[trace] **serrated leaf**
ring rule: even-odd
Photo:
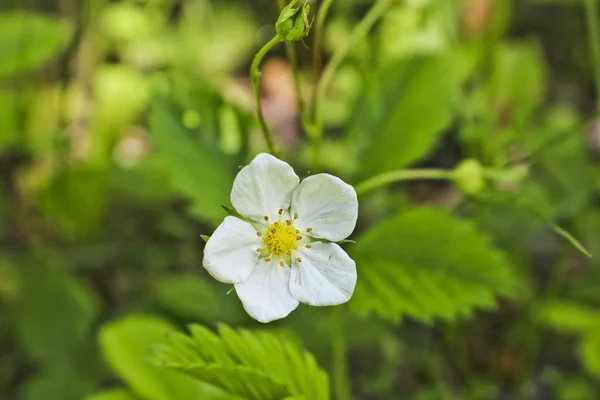
[[[317,364],[313,356],[299,349],[294,343],[287,341],[273,333],[265,332],[236,331],[224,325],[219,326],[219,336],[206,328],[193,324],[190,328],[191,336],[179,334],[171,336],[166,344],[156,346],[154,361],[160,365],[180,371],[219,388],[230,394],[249,400],[278,400],[290,397],[300,397],[306,399],[329,399],[329,385],[327,375]]]
[[[132,392],[146,400],[183,400],[195,398],[201,398],[202,388],[199,384],[190,378],[174,372],[160,369],[148,361],[150,354],[149,350],[151,345],[164,339],[165,335],[171,332],[175,332],[175,328],[167,322],[158,318],[147,316],[132,316],[103,325],[99,335],[99,341],[104,357],[113,370],[127,383]]]
[[[376,174],[402,168],[424,156],[429,152],[452,119],[452,103],[454,90],[457,86],[457,70],[452,67],[451,59],[444,57],[432,57],[430,58],[417,58],[392,65],[379,73],[365,88],[356,105],[348,126],[351,134],[357,139],[359,147],[358,166],[358,178],[360,179]]]
[[[461,315],[469,315],[475,307],[494,308],[496,295],[508,293],[513,283],[513,278],[503,254],[491,246],[485,236],[476,230],[475,226],[468,221],[459,219],[440,209],[419,208],[400,215],[374,228],[361,237],[350,250],[359,268],[359,278],[354,296],[350,303],[353,309],[360,314],[377,314],[382,317],[396,321],[405,316],[428,322],[436,318],[451,320]]]
[[[0,77],[14,74],[38,67],[57,55],[60,50],[66,45],[71,35],[72,29],[66,21],[37,14],[20,12],[0,13],[0,25],[2,29],[0,33]]]
[[[224,164],[225,156],[216,154],[201,142],[195,142],[186,135],[184,129],[175,117],[175,112],[167,102],[156,101],[153,105],[150,117],[151,136],[164,168],[170,178],[174,188],[192,200],[191,212],[203,218],[216,224],[222,220],[222,212],[219,205],[228,200],[233,180],[233,170],[228,165]]]

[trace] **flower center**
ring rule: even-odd
[[[291,221],[288,220],[284,222],[280,221],[276,222],[268,226],[268,231],[264,239],[265,246],[272,255],[282,255],[284,254],[291,255],[291,251],[297,248],[297,244],[296,244],[298,236],[296,229]]]

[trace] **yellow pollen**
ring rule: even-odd
[[[260,236],[258,237],[262,236],[262,233],[261,232],[257,232],[257,236]]]
[[[286,255],[291,256],[291,251],[287,251],[286,254]]]
[[[258,253],[262,252],[262,248],[259,248],[255,251],[258,252],[260,252]]]
[[[297,235],[296,240],[301,240],[302,238],[302,236],[298,236]]]
[[[306,248],[310,249],[312,246],[307,244],[306,247]]]
[[[292,224],[290,220],[286,220],[286,224],[289,226],[291,226],[291,224]]]
[[[278,212],[279,215],[282,215],[283,210],[281,209],[279,209]]]
[[[269,219],[269,217],[268,216],[264,216],[265,221],[268,221]]]
[[[295,231],[297,235],[298,234],[301,232],[298,230]]]
[[[306,230],[307,232],[311,232],[312,230],[312,228],[307,228]]]
[[[297,261],[300,262],[302,261],[300,257],[296,258]]]
[[[268,256],[265,260],[266,262],[270,262],[271,260]]]
[[[283,261],[279,261],[281,262],[279,263],[282,268],[284,266],[284,262]]]
[[[290,220],[289,224],[285,224],[276,222],[268,226],[268,232],[263,239],[264,241],[264,246],[269,250],[269,254],[279,256],[284,254],[291,255],[291,251],[296,247],[296,242],[297,238],[296,234],[296,230]]]
[[[296,213],[294,213],[294,219],[298,219],[298,214]]]

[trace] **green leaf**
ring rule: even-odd
[[[537,318],[545,325],[553,328],[561,332],[570,333],[575,333],[580,334],[593,331],[600,331],[600,312],[580,304],[562,301],[547,303],[540,307],[536,312]]]
[[[102,326],[99,336],[100,344],[104,357],[113,370],[128,384],[130,389],[137,395],[146,400],[182,400],[198,398],[202,388],[193,379],[177,373],[159,368],[148,361],[150,354],[149,349],[152,344],[162,341],[167,333],[175,331],[174,327],[165,321],[158,318],[147,316],[131,316]]]
[[[559,332],[575,334],[581,337],[578,350],[579,355],[583,363],[587,370],[596,375],[600,375],[600,310],[593,309],[578,303],[562,301],[563,302],[553,302],[542,305],[536,313],[540,321],[545,325],[551,327]]]
[[[57,226],[67,235],[74,238],[85,238],[93,235],[100,229],[100,225],[106,209],[108,184],[107,186],[108,173],[104,170],[92,168],[73,168],[59,175],[48,185],[43,187],[38,193],[38,201],[45,217]]]
[[[191,213],[217,224],[222,220],[222,214],[221,205],[228,200],[233,180],[233,170],[223,163],[226,156],[217,154],[206,145],[192,141],[176,118],[175,113],[166,102],[158,101],[153,105],[150,117],[150,126],[153,142],[164,169],[170,177],[173,187],[192,201]]]
[[[114,389],[112,390],[108,390],[97,393],[86,397],[85,400],[137,400],[135,396],[128,391],[123,389]]]
[[[171,336],[167,343],[156,347],[154,361],[163,366],[184,372],[202,381],[223,389],[227,393],[250,400],[278,400],[290,397],[298,397],[306,399],[329,399],[329,387],[327,375],[317,364],[313,356],[301,350],[293,343],[273,333],[263,332],[236,331],[224,325],[219,326],[219,336],[202,326],[192,324],[190,328],[191,336],[180,334]]]
[[[43,266],[31,266],[25,265],[20,269],[21,275],[21,293],[16,305],[16,321],[19,339],[31,357],[44,362],[57,362],[70,358],[84,341],[98,312],[97,300],[87,287],[60,269]]]
[[[92,379],[84,374],[75,366],[68,362],[64,363],[53,363],[44,371],[36,375],[27,382],[23,389],[22,396],[22,400],[79,400],[93,388],[94,383]]]
[[[18,11],[20,12],[0,13],[0,58],[0,77],[11,75],[38,67],[57,55],[64,47],[70,38],[72,29],[66,21],[39,15]]]
[[[247,321],[247,315],[243,310],[239,301],[236,296],[228,296],[222,286],[216,287],[206,282],[190,276],[172,276],[158,280],[152,292],[155,293],[157,304],[178,316],[190,321],[217,321],[235,323]]]
[[[356,105],[348,126],[351,134],[357,138],[359,148],[357,173],[360,179],[376,174],[402,168],[428,154],[452,119],[452,103],[454,90],[457,86],[458,68],[454,68],[450,58],[444,57],[435,58],[418,58],[392,65],[379,73],[372,82],[366,86]]]
[[[495,308],[495,295],[508,293],[513,285],[513,278],[503,254],[489,245],[486,237],[478,231],[469,221],[458,219],[443,210],[428,208],[419,208],[400,215],[374,228],[361,237],[351,249],[351,253],[359,269],[359,278],[351,306],[359,314],[377,314],[382,317],[396,321],[405,316],[428,322],[435,318],[451,320],[460,315],[469,315],[475,307]]]

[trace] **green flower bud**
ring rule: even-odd
[[[299,5],[298,5],[298,0],[292,0],[281,12],[279,17],[275,25],[277,33],[282,41],[291,42],[300,40],[308,35],[313,22],[309,23],[308,16],[311,7],[305,2]]]
[[[474,159],[468,159],[463,161],[457,166],[453,172],[453,179],[458,188],[464,193],[468,195],[477,195],[485,188],[486,180],[484,174],[484,169],[478,161]]]

